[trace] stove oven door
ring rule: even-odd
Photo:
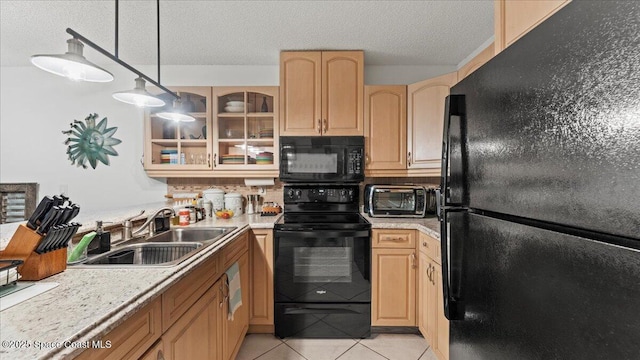
[[[370,269],[371,265],[370,229],[354,230],[341,230],[298,228],[276,229],[274,243],[274,283],[276,303],[321,303],[370,302],[371,296]]]

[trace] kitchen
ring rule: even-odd
[[[109,96],[110,93],[131,87],[130,74],[114,65],[108,69],[114,72],[117,80],[111,84],[98,84],[76,83],[72,85],[68,83],[64,83],[59,79],[52,79],[49,74],[44,73],[33,67],[26,67],[28,66],[10,68],[11,72],[6,70],[9,69],[3,66],[2,83],[3,90],[2,93],[2,137],[2,182],[12,182],[25,181],[24,178],[19,179],[7,177],[5,181],[6,174],[17,174],[24,173],[29,180],[36,179],[41,183],[40,191],[40,195],[61,193],[64,192],[80,204],[87,213],[96,213],[106,221],[112,220],[121,221],[126,217],[134,214],[145,206],[141,204],[152,203],[156,204],[167,194],[182,192],[198,191],[213,186],[229,186],[235,189],[246,187],[244,181],[240,180],[231,180],[234,176],[221,175],[220,179],[210,180],[211,176],[207,174],[188,181],[184,178],[178,179],[167,178],[166,182],[161,178],[160,180],[146,175],[153,170],[146,165],[144,169],[140,164],[141,160],[140,157],[147,152],[144,148],[148,145],[141,141],[145,136],[143,124],[145,118],[144,111],[114,102]],[[7,156],[13,154],[17,148],[24,149],[24,142],[18,137],[7,135],[9,133],[25,133],[30,130],[29,140],[35,144],[52,144],[51,148],[59,147],[63,152],[65,146],[61,144],[65,138],[60,132],[68,127],[67,123],[71,122],[71,119],[78,119],[94,112],[104,112],[101,117],[108,116],[111,126],[118,125],[121,130],[116,134],[122,141],[122,145],[116,147],[119,153],[118,157],[112,156],[111,161],[112,163],[108,166],[99,163],[95,169],[83,169],[74,166],[70,166],[65,154],[56,154],[52,150],[49,155],[46,151],[38,150],[42,147],[36,146],[32,146],[35,152],[37,148],[38,153],[33,155],[28,155],[28,149],[25,149],[14,156]],[[411,130],[422,129],[420,126],[430,126],[423,124],[415,124],[411,121],[417,121],[415,116],[420,115],[420,111],[415,108],[429,102],[429,98],[419,93],[415,96],[407,96],[406,106],[407,112],[406,116],[408,124],[406,127],[400,128],[408,133],[406,138],[401,136],[398,144],[391,144],[400,147],[405,146],[405,152],[394,151],[392,155],[398,155],[394,157],[401,163],[400,167],[391,167],[394,165],[383,165],[382,168],[375,169],[375,167],[365,165],[365,172],[370,170],[369,178],[373,178],[375,182],[383,183],[394,182],[417,182],[426,185],[437,185],[441,182],[438,177],[440,174],[440,162],[439,158],[440,150],[440,142],[442,138],[438,139],[437,133],[442,133],[441,130],[436,131],[435,141],[424,141],[431,138],[425,138],[426,131],[420,132],[417,138],[408,135],[413,134]],[[411,94],[412,90],[419,91],[424,88],[429,86],[428,79],[440,78],[440,75],[447,73],[454,73],[456,81],[468,74],[464,74],[465,69],[469,72],[487,60],[492,57],[491,51],[483,51],[486,47],[493,46],[494,48],[493,54],[497,53],[496,49],[500,50],[511,43],[517,36],[505,40],[503,37],[507,34],[514,35],[508,32],[509,26],[504,32],[498,31],[492,39],[493,30],[492,23],[489,23],[488,32],[484,36],[484,40],[482,37],[463,54],[459,58],[463,60],[453,66],[450,66],[446,69],[441,67],[439,72],[433,68],[421,68],[408,66],[401,70],[393,71],[389,67],[385,71],[377,72],[382,69],[373,66],[365,70],[364,83],[368,85],[389,83],[390,84],[400,83],[409,84],[417,84],[416,87],[408,86],[406,91]],[[175,73],[172,72],[172,65],[162,66],[162,69],[168,73],[163,73],[163,84],[187,85],[192,86],[209,86],[213,84],[238,87],[250,85],[264,87],[280,85],[280,91],[274,94],[280,97],[280,102],[271,102],[271,108],[276,104],[283,104],[283,98],[286,94],[282,88],[287,83],[278,80],[280,75],[282,75],[282,66],[275,65],[249,68],[247,72],[243,72],[242,76],[234,76],[230,78],[224,78],[229,74],[224,71],[234,69],[225,69],[224,67],[211,69],[214,72],[219,71],[215,74],[221,78],[214,80],[208,79],[204,79],[198,71],[197,67],[181,69],[174,69]],[[423,235],[434,236],[436,241],[439,237],[437,221],[433,223],[435,230],[430,230],[428,224],[429,219],[410,225],[401,225],[409,228],[403,230],[408,231],[406,238],[410,245],[400,246],[400,249],[388,249],[397,251],[401,249],[407,249],[415,254],[417,250],[417,245],[423,241],[416,242],[416,237],[420,237],[421,241]],[[30,104],[28,116],[34,120],[39,117],[52,116],[51,113],[61,113],[61,121],[51,128],[41,129],[43,131],[34,131],[30,129],[21,128],[18,124],[26,124],[21,126],[29,126],[24,122],[16,121],[10,122],[5,119],[9,118],[14,119],[23,114],[26,103]],[[139,308],[135,308],[142,303],[146,304],[152,301],[154,294],[157,298],[158,293],[148,293],[145,283],[142,279],[136,279],[132,281],[131,288],[121,289],[128,293],[119,295],[125,299],[135,298],[141,301],[140,303],[129,304],[130,309],[126,310],[121,309],[128,317]],[[170,270],[166,269],[163,271],[151,271],[151,269],[144,270],[145,280],[155,284],[165,284],[158,286],[169,292],[172,288],[168,286],[172,284],[176,285],[181,276],[188,276],[187,273],[193,269],[180,268],[181,270],[174,274]],[[268,185],[263,188],[259,186],[252,188],[248,191],[259,191],[263,189],[264,198],[275,201],[281,204],[284,202],[283,194],[282,184],[276,181],[272,185]],[[261,237],[263,244],[268,243],[269,231],[257,230],[268,226],[267,223],[270,222],[273,227],[273,219],[269,221],[260,217],[250,220],[252,230],[248,236],[252,236],[256,238]],[[420,319],[415,313],[417,307],[417,312],[420,313],[421,304],[424,303],[420,300],[420,294],[415,297],[416,286],[412,286],[408,291],[413,291],[414,296],[407,296],[406,298],[414,301],[407,306],[413,313],[407,321],[415,327],[419,325]],[[110,324],[106,327],[99,330],[93,329],[93,331],[103,332],[94,334],[90,333],[85,333],[77,336],[88,339],[96,339],[104,335],[107,330],[111,330],[125,319],[113,319],[109,320],[103,315],[100,319]],[[436,156],[425,160],[430,164],[419,164],[423,166],[416,169],[411,167],[412,164],[420,163],[421,158],[417,155],[421,153],[416,151],[414,146],[423,145],[425,144],[429,147],[434,148]],[[367,106],[364,106],[363,123],[363,127],[360,133],[365,135],[365,139],[370,138],[371,134],[375,134],[376,129],[366,128],[367,122],[377,124],[366,119],[371,119],[375,117],[376,113],[366,113]],[[51,181],[52,177],[44,175],[52,172],[53,168],[49,171],[38,166],[33,166],[25,167],[21,159],[27,159],[33,162],[38,158],[38,164],[52,164],[56,170],[56,177]],[[242,169],[238,169],[240,173],[258,178],[265,174],[277,175],[277,171],[269,170],[260,172],[260,170],[251,171]],[[108,286],[118,287],[118,273],[121,276],[127,276],[127,270],[123,270],[113,269],[113,276],[111,285],[106,279],[103,285]],[[57,53],[59,45],[57,43],[62,43],[66,38],[59,41],[55,41],[56,44],[52,45],[50,49],[37,49],[29,50],[30,55],[38,53]],[[495,4],[498,6],[496,13],[498,17],[508,15],[511,7],[505,5],[513,5],[513,3],[507,4],[499,2]],[[66,290],[72,293],[73,289],[84,288],[87,294],[91,293],[91,289],[89,289],[87,285],[67,283],[65,284],[61,282],[61,287],[64,285]],[[439,100],[435,106],[441,109],[431,110],[439,115],[436,123],[432,125],[442,127],[441,121],[444,110],[444,103]],[[98,270],[82,270],[78,269],[65,272],[57,276],[62,279],[69,280],[72,274],[81,271],[85,271],[84,274],[91,274]],[[79,31],[90,38],[94,39],[94,36],[102,36],[99,34],[93,34],[89,28],[77,28],[72,24],[64,24],[64,27],[69,26]],[[233,222],[229,222],[230,225],[236,224],[240,228],[231,235],[239,237],[245,236],[246,232],[241,232],[246,229],[246,219],[244,223]],[[448,257],[444,255],[441,259],[437,259],[440,252],[433,250],[424,251],[427,257],[423,259],[429,259],[429,254],[433,255],[430,259],[444,262]],[[458,357],[453,357],[454,351],[451,358],[469,358],[464,348],[456,348],[452,339],[452,350],[458,349]],[[6,23],[4,17],[8,14],[12,14],[12,8],[4,6],[9,2],[2,2],[3,26],[3,30]],[[57,353],[59,357],[63,354],[69,354],[78,355],[81,351],[70,351],[66,349],[59,350],[55,350],[51,354]],[[447,342],[446,346],[437,346],[433,341],[429,341],[429,345],[434,349],[439,349],[445,352],[449,351],[448,347],[449,343]],[[221,256],[225,256],[225,249],[229,249],[236,245],[232,244],[227,243],[218,246],[221,248]],[[436,94],[428,93],[432,96],[438,96],[438,87],[443,87],[443,80],[439,79],[438,85],[433,85],[432,88]],[[33,101],[45,101],[47,103],[51,101],[50,106],[32,106]],[[277,123],[280,124],[280,133],[282,136],[284,130],[287,124],[281,117]],[[460,333],[451,333],[457,336],[465,334],[470,337],[468,341],[478,341],[471,336],[465,333],[466,329],[460,328]],[[479,59],[476,66],[464,66],[468,62],[465,56],[469,59]],[[284,117],[285,106],[280,106],[280,112],[273,111],[273,116],[279,116]],[[245,135],[242,139],[242,144],[246,145],[252,142],[258,142]],[[108,216],[106,212],[99,213],[105,209],[119,209],[121,213],[114,213]],[[455,115],[456,107],[455,98],[452,98],[449,110],[454,111],[450,114]],[[533,25],[537,24],[539,20],[546,17],[541,15],[537,20],[532,21],[530,25],[524,26],[523,32]],[[153,74],[156,69],[154,66],[140,67],[150,74]],[[150,346],[154,344],[158,334],[156,336],[151,343],[147,345],[143,352],[134,357],[138,357],[148,350],[151,351]],[[105,41],[96,41],[96,42],[107,47],[112,43],[108,37]],[[163,54],[170,53],[175,46],[164,46]],[[446,85],[446,92],[440,99],[449,94],[448,88],[456,83],[455,81],[450,81],[449,85]],[[328,126],[322,124],[318,124],[318,128],[330,128],[333,124],[331,118]],[[124,17],[127,2],[122,1],[121,13]],[[464,6],[478,6],[482,7],[482,2],[477,3],[464,3]],[[372,284],[373,287],[372,291],[375,292],[376,281],[375,276],[375,271],[374,269]],[[97,305],[95,306],[104,306],[104,314],[110,314],[107,304]],[[350,48],[364,48],[365,52],[365,59],[367,59],[367,48],[362,45],[358,46],[353,46]],[[393,228],[393,220],[383,220],[381,224],[392,224],[389,227]],[[634,345],[628,344],[632,346],[628,348],[626,354],[631,354],[635,350]],[[155,11],[154,4],[150,4],[147,13],[152,13]],[[195,263],[201,261],[208,261],[201,257],[194,260],[190,260],[190,263]],[[212,164],[219,164],[222,168],[222,161],[214,158]],[[630,142],[630,150],[637,147],[637,142]],[[227,101],[232,101],[228,99],[217,101],[217,107]],[[431,270],[435,268],[433,265],[428,265],[428,271],[429,275],[433,274]],[[375,230],[378,219],[370,219]],[[494,12],[493,4],[489,4],[489,15]],[[629,177],[637,179],[637,172],[631,172]],[[624,235],[633,239],[637,238],[633,235],[627,235],[628,232],[621,231]],[[95,218],[84,218],[88,224],[93,220],[100,220]],[[486,143],[487,151],[493,150],[490,143]],[[85,48],[85,54],[89,57],[90,52],[87,45]],[[371,99],[375,99],[375,97],[368,98],[364,95],[363,103]],[[157,206],[152,206],[146,209],[149,212],[157,208]],[[42,97],[33,94],[38,91],[43,91]],[[369,160],[373,164],[378,157],[373,156]],[[214,145],[202,140],[192,140],[195,141],[202,141],[209,146],[214,147]],[[93,61],[100,56],[94,53],[91,58]],[[426,332],[430,334],[424,337],[433,339],[433,333]],[[64,339],[74,338],[77,335],[67,335]],[[54,6],[45,10],[52,11],[55,15]],[[136,128],[132,128],[130,124],[135,120]],[[452,154],[452,164],[455,164],[455,154]],[[400,220],[401,224],[406,224],[411,222],[404,220]],[[220,259],[221,263],[227,264],[227,259]],[[572,3],[567,9],[579,6]],[[120,296],[113,299],[117,304],[118,299],[123,300]],[[633,129],[627,130],[631,135],[635,134]],[[5,35],[3,35],[3,50],[5,50],[4,43],[5,45]],[[410,259],[404,261],[412,261],[410,256],[405,256],[404,259]],[[168,334],[162,328],[163,338]],[[419,286],[420,280],[413,279],[412,285],[417,281]],[[123,39],[128,39],[124,34],[124,28],[122,31]],[[211,132],[221,130],[219,129],[207,129]],[[64,31],[60,30],[60,36],[65,36]],[[411,100],[416,98],[423,100],[417,102]],[[404,106],[397,106],[396,109],[404,109]],[[150,33],[154,30],[154,26],[150,26]],[[38,109],[47,111],[39,114]],[[382,140],[374,144],[383,143],[388,143]],[[142,162],[149,161],[148,155]],[[426,239],[423,244],[428,244],[430,240]],[[471,33],[465,33],[465,37],[471,36]],[[299,49],[300,45],[289,47]],[[633,194],[637,193],[633,187],[631,189]],[[109,8],[112,12],[112,4],[110,1]],[[235,257],[234,253],[230,253],[230,258]],[[440,262],[435,262],[435,263],[439,269]],[[31,353],[35,356],[42,356],[37,353]],[[387,235],[391,238],[397,238],[397,236]],[[632,21],[629,25],[638,25]],[[383,130],[377,130],[383,132],[377,136],[385,134]],[[35,173],[31,173],[32,169],[37,169]],[[67,171],[60,172],[59,169],[66,169]],[[78,290],[80,296],[84,293],[80,290]],[[372,302],[375,302],[375,296],[372,296]],[[452,312],[447,316],[456,316]],[[233,324],[224,325],[233,328]],[[13,14],[20,19],[20,14]],[[216,145],[219,150],[220,143],[225,142],[220,142]],[[367,144],[365,144],[365,149],[370,149]],[[223,332],[222,337],[226,336],[227,332]],[[488,349],[489,353],[497,350]],[[526,12],[533,14],[529,8]],[[3,330],[3,341],[6,333]],[[231,168],[229,174],[236,169]],[[379,249],[387,249],[384,245]],[[20,144],[11,141],[21,141]],[[629,214],[622,213],[623,216],[628,216]],[[51,33],[57,34],[59,32],[52,31]],[[280,60],[282,61],[284,55],[281,55]],[[225,79],[229,81],[220,81],[220,79]],[[145,168],[149,169],[149,172],[145,172]],[[376,325],[374,319],[371,324]],[[3,329],[6,329],[4,323],[3,319]],[[264,3],[259,6],[264,6],[268,3]],[[422,259],[419,253],[417,258]],[[447,265],[442,264],[445,270]],[[446,275],[446,272],[442,272],[441,275]],[[44,295],[38,295],[41,297],[46,296],[46,292]],[[485,2],[485,15],[487,10]],[[175,140],[180,143],[182,139]],[[246,165],[250,167],[259,165]],[[36,126],[41,126],[39,121]],[[213,132],[206,135],[212,136]],[[407,144],[402,144],[405,139]],[[552,12],[558,9],[554,7]],[[142,39],[139,43],[145,43]],[[102,87],[96,90],[98,85]],[[315,119],[312,127],[315,127]],[[42,124],[42,126],[53,126],[51,125],[46,125]],[[235,221],[241,221],[238,217]],[[216,225],[219,225],[219,221],[216,221]],[[3,239],[6,237],[3,231]],[[197,273],[197,269],[191,273]],[[245,80],[247,81],[236,82],[240,80]],[[435,153],[432,148],[431,154]],[[439,355],[433,355],[438,357],[443,358]],[[487,40],[494,40],[487,43]],[[217,296],[215,293],[210,296]],[[165,6],[163,1],[161,6]],[[162,26],[166,26],[164,21]],[[496,26],[496,31],[500,28]],[[473,60],[469,63],[473,65]],[[250,82],[247,77],[251,77]],[[28,84],[33,80],[33,84]],[[158,139],[155,135],[153,139]],[[123,166],[122,162],[127,162]],[[613,191],[617,191],[617,186]],[[442,243],[443,247],[447,243]],[[374,255],[376,250],[374,245]],[[442,253],[447,253],[444,249]],[[201,253],[211,253],[208,251]],[[409,263],[409,267],[414,266]],[[431,281],[432,276],[428,276]],[[136,285],[135,281],[140,281]],[[143,295],[138,294],[143,291]],[[370,133],[371,129],[375,132]],[[278,49],[277,54],[278,52],[283,49]],[[367,89],[365,85],[365,94]],[[9,164],[15,164],[13,167]],[[285,212],[287,207],[285,203]],[[384,275],[389,272],[383,272]],[[166,297],[164,293],[162,298]],[[231,353],[236,352],[233,349]],[[273,55],[278,56],[275,52]],[[269,5],[274,6],[270,2]],[[562,14],[562,10],[558,14]],[[504,21],[508,22],[508,18]],[[128,119],[125,121],[120,119]],[[390,232],[386,230],[382,232]],[[437,308],[434,304],[433,308]],[[108,24],[111,24],[110,19]],[[489,45],[494,42],[494,45]],[[175,44],[176,47],[180,44]],[[126,53],[123,50],[122,54]],[[7,54],[7,51],[2,52]],[[370,108],[375,110],[375,107]],[[386,139],[382,136],[381,139]],[[232,165],[227,166],[232,168]],[[44,177],[44,180],[39,180]],[[77,185],[82,183],[82,186]],[[378,324],[383,324],[383,321]],[[48,352],[43,352],[42,355]],[[107,6],[103,4],[100,6]],[[528,38],[526,36],[523,40]],[[128,80],[121,80],[124,78]],[[74,173],[77,171],[81,173]],[[627,221],[634,221],[632,219]],[[212,101],[215,105],[216,102]],[[392,251],[387,253],[393,253]],[[417,301],[418,305],[415,305]],[[204,164],[199,165],[204,166]],[[623,356],[617,358],[625,357]]]

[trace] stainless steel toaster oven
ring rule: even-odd
[[[415,185],[378,185],[370,184],[365,186],[364,197],[364,210],[370,217],[410,217],[417,218],[424,217],[428,214],[435,214],[435,189],[427,189],[423,186]]]

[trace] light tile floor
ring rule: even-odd
[[[245,339],[236,360],[363,360],[437,360],[424,338],[418,335],[408,334],[374,334],[368,339],[303,339],[289,338],[282,340],[268,334],[249,334]]]

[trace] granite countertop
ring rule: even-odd
[[[72,346],[95,339],[108,332],[158,296],[186,274],[204,262],[241,232],[249,228],[272,228],[277,217],[262,217],[258,215],[243,215],[226,220],[210,218],[189,226],[194,227],[238,227],[219,241],[176,266],[164,268],[142,268],[130,269],[120,268],[92,269],[68,267],[64,272],[44,279],[39,282],[57,282],[59,286],[5,310],[0,313],[0,358],[23,359],[46,359],[73,358],[84,350]],[[123,217],[130,216],[128,212]]]
[[[219,241],[176,266],[164,268],[141,268],[131,269],[121,268],[93,269],[68,267],[66,271],[42,280],[40,282],[57,282],[59,286],[5,310],[0,313],[0,358],[23,359],[46,359],[73,358],[84,350],[73,346],[98,338],[110,331],[147,304],[219,250],[237,235],[249,228],[272,228],[279,216],[265,217],[258,215],[243,215],[224,220],[209,218],[188,227],[238,227]],[[436,218],[417,219],[405,218],[372,218],[364,215],[374,228],[392,228],[415,229],[439,239],[439,224]],[[144,209],[147,215],[167,204],[163,202],[130,207],[115,211],[87,214],[78,217],[78,221],[83,223],[81,230],[92,230],[97,220],[120,222]],[[19,224],[8,224],[0,227],[0,248],[4,248]]]
[[[425,218],[372,218],[365,214],[361,214],[372,224],[373,229],[416,229],[440,241],[440,224],[437,217]]]

